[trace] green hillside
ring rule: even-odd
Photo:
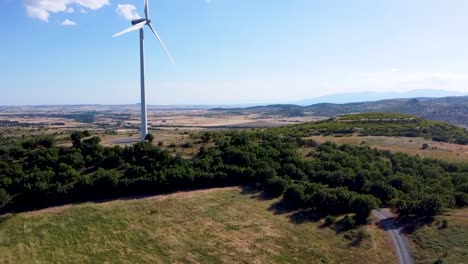
[[[277,214],[269,208],[277,201],[253,199],[254,193],[246,193],[238,188],[225,188],[191,192],[133,200],[120,200],[97,204],[86,204],[47,209],[42,211],[3,216],[0,221],[0,263],[359,263],[364,259],[370,263],[396,263],[394,252],[387,247],[392,244],[383,231],[374,226],[367,226],[359,231],[336,234],[332,228],[322,227],[323,222],[302,224],[293,212]]]
[[[446,142],[465,145],[468,144],[468,130],[442,122],[428,120],[410,115],[391,113],[366,113],[360,114],[345,115],[330,119],[318,122],[301,124],[284,127],[277,130],[283,133],[292,134],[305,137],[315,135],[334,135],[339,136],[355,134],[362,136],[389,136],[394,137],[398,136],[409,137],[423,137],[435,141]]]

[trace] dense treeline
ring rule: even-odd
[[[317,144],[313,141],[294,137],[281,136],[263,131],[240,132],[236,131],[204,133],[200,136],[203,142],[215,141],[215,147],[200,147],[198,154],[188,160],[146,142],[126,147],[101,147],[99,137],[94,137],[86,132],[75,132],[71,135],[72,147],[56,146],[54,137],[42,136],[10,146],[0,146],[0,204],[9,203],[5,208],[15,209],[26,207],[46,206],[52,204],[137,194],[159,193],[187,189],[248,184],[264,189],[265,194],[274,197],[282,196],[284,203],[293,208],[309,208],[326,215],[355,214],[357,219],[365,219],[372,209],[382,206],[396,207],[401,213],[429,216],[441,213],[445,208],[468,205],[468,163],[453,164],[437,160],[423,159],[405,154],[374,150],[367,147],[346,145],[338,146],[332,143]],[[299,146],[311,148],[309,157],[302,157],[297,150]]]
[[[326,135],[336,135],[340,136],[345,135],[357,134],[361,136],[393,136],[416,137],[422,137],[436,141],[460,144],[464,145],[468,144],[468,131],[464,128],[459,127],[442,122],[432,121],[417,117],[403,114],[389,113],[367,113],[363,114],[358,114],[346,115],[318,122],[301,124],[281,128],[282,133],[289,133],[297,136]]]

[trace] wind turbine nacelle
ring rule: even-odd
[[[136,19],[131,21],[132,25],[135,25],[144,21],[148,22],[147,23],[147,24],[151,22],[151,20],[142,18],[140,19]]]

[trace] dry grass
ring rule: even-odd
[[[417,137],[416,138],[402,137],[367,136],[364,137],[356,136],[338,137],[328,136],[315,136],[310,137],[320,143],[327,141],[331,141],[340,144],[352,144],[356,145],[364,143],[364,145],[383,150],[388,150],[394,152],[401,152],[413,155],[418,155],[427,158],[433,158],[456,162],[468,161],[468,146],[440,142],[436,142]],[[428,144],[428,149],[422,149],[422,144]]]
[[[162,148],[174,153],[178,153],[184,157],[192,157],[198,153],[200,147],[203,145],[207,147],[213,146],[213,144],[200,143],[200,140],[195,139],[190,136],[191,133],[197,133],[197,130],[187,129],[176,129],[173,128],[169,129],[150,130],[149,133],[153,134],[155,138],[152,144],[157,145],[161,141],[163,144]],[[133,144],[139,140],[139,132],[119,131],[118,135],[105,135],[101,137],[101,143],[105,146],[110,146],[119,145],[121,146]],[[189,145],[184,146],[187,142]]]
[[[276,214],[269,209],[274,202],[252,198],[252,194],[241,194],[240,188],[225,188],[174,194],[133,200],[121,200],[97,204],[92,203],[48,209],[34,213],[25,213],[4,217],[0,221],[0,262],[5,263],[164,263],[364,263],[396,263],[393,251],[388,249],[390,243],[385,233],[374,226],[367,226],[365,231],[371,234],[358,246],[352,246],[351,242],[329,228],[320,228],[321,222],[314,223],[310,222],[299,224],[291,222],[289,214]]]

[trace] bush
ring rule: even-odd
[[[468,205],[468,194],[466,193],[459,192],[457,193],[456,193],[454,197],[455,197],[455,202],[457,206],[462,207],[463,207]]]
[[[355,244],[361,243],[362,241],[371,237],[371,235],[369,232],[362,228],[360,228],[356,230],[352,230],[345,233],[344,237],[349,240],[353,240]]]
[[[264,186],[265,194],[271,197],[277,197],[283,194],[283,193],[286,189],[288,186],[288,181],[283,178],[278,177],[274,177],[269,179],[268,179]]]
[[[448,220],[444,219],[442,222],[441,228],[443,228],[443,229],[448,227]]]
[[[293,208],[299,208],[303,207],[306,203],[306,197],[304,193],[304,186],[295,184],[287,188],[283,196],[283,201],[288,205]]]
[[[211,140],[211,134],[208,132],[204,132],[201,136],[201,138],[202,142],[207,143]]]
[[[329,216],[325,217],[324,222],[325,220],[325,225],[329,226],[335,223],[336,219],[336,217],[331,215],[327,215]]]
[[[0,207],[1,207],[7,203],[10,199],[10,197],[8,193],[2,188],[0,188]]]
[[[355,227],[355,222],[356,222],[354,218],[348,215],[344,215],[346,216],[337,223],[341,228],[341,230],[349,230]]]
[[[152,141],[153,143],[154,137],[152,134],[148,133],[145,137],[145,141],[147,141],[151,143]]]

